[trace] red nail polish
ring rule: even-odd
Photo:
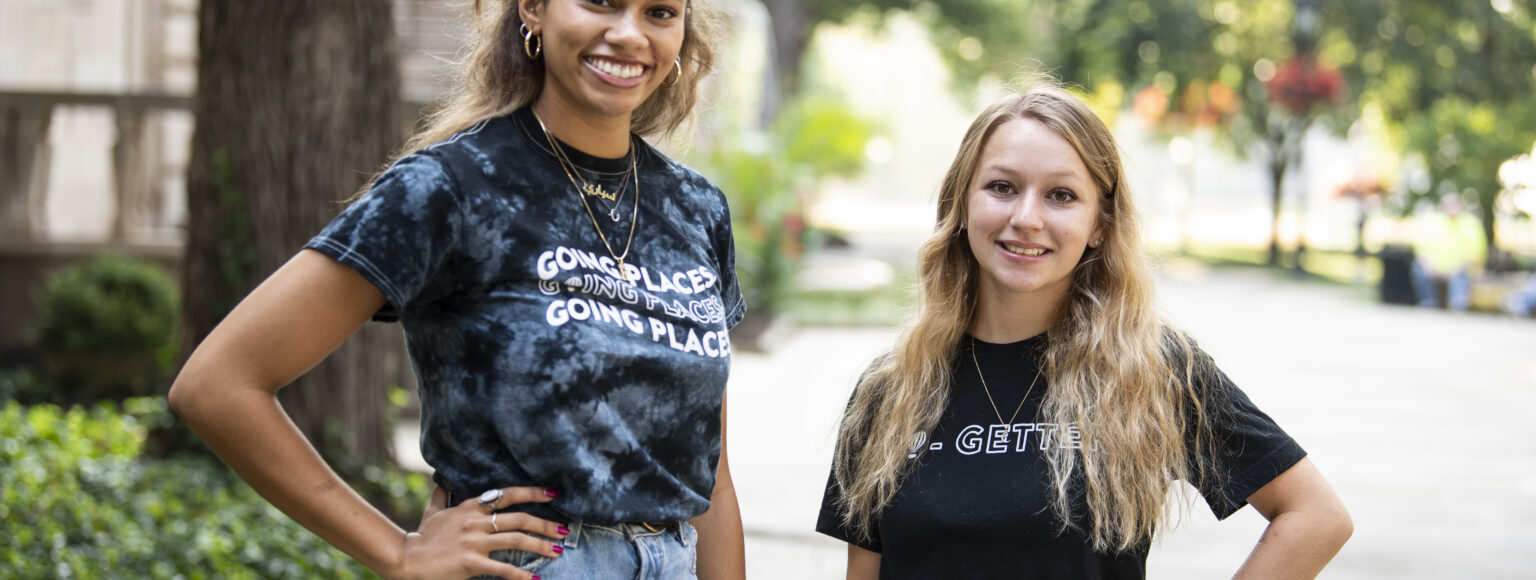
[[[553,545],[552,549],[556,554],[560,554],[564,552],[565,548],[559,545]]]
[[[552,498],[558,497],[559,493],[558,491],[551,489],[546,489],[545,494],[547,497]]]
[[[532,575],[532,580],[542,580],[540,576],[536,575]]]
[[[569,535],[570,531],[566,526],[560,525],[557,528],[558,533],[563,536]]]

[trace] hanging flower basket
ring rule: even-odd
[[[1318,62],[1314,54],[1301,55],[1293,56],[1280,66],[1267,85],[1270,101],[1279,104],[1292,114],[1299,116],[1309,113],[1315,105],[1336,102],[1343,96],[1344,83],[1342,77],[1337,71]]]

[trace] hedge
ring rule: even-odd
[[[149,429],[173,420],[162,397],[146,397],[88,407],[26,406],[7,400],[0,409],[0,523],[0,578],[304,579],[319,578],[376,578],[369,571],[278,512],[222,464],[208,458],[186,457],[158,460],[141,457]],[[431,484],[422,476],[371,469],[368,486],[391,493],[400,505],[421,504]]]
[[[176,347],[175,331],[179,306],[174,279],[151,263],[113,255],[104,255],[58,271],[36,295],[40,328],[37,341],[48,376],[59,389],[48,402],[91,402],[101,399],[117,400],[154,393],[171,370]]]

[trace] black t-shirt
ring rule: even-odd
[[[621,178],[631,166],[625,159],[597,159],[565,145],[565,152],[586,178],[624,195],[612,201],[589,196],[590,215],[528,108],[490,119],[398,161],[306,246],[361,272],[389,301],[379,318],[397,318],[405,332],[422,402],[422,454],[436,470],[434,479],[458,499],[503,486],[548,486],[563,492],[549,507],[527,508],[546,517],[608,522],[684,520],[705,512],[709,504],[720,450],[720,410],[730,362],[728,329],[742,318],[743,306],[734,271],[734,249],[726,201],[720,190],[700,175],[633,138],[639,185]],[[598,222],[616,254],[624,251],[637,198],[639,218],[622,272],[592,224]]]
[[[876,519],[871,540],[862,540],[844,526],[836,501],[840,492],[830,476],[817,524],[817,531],[881,554],[880,579],[925,578],[1144,579],[1149,541],[1123,553],[1095,552],[1083,524],[1063,530],[1050,508],[1049,464],[1042,450],[1060,446],[1079,448],[1083,439],[1076,426],[1038,423],[1039,407],[1049,386],[1042,375],[1012,423],[1004,423],[1018,406],[1035,375],[1045,340],[1042,335],[1013,344],[975,343],[975,353],[997,407],[994,412],[972,361],[970,337],[963,340],[952,370],[955,379],[946,410],[932,433],[914,433],[912,450],[923,449],[894,498]],[[1208,400],[1221,401],[1218,422],[1213,426],[1222,476],[1199,489],[1216,516],[1223,519],[1246,504],[1246,498],[1304,457],[1306,452],[1212,365],[1206,386],[1216,391]],[[1074,523],[1084,524],[1086,509],[1079,494],[1071,498]]]

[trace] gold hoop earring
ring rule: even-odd
[[[527,27],[526,23],[521,23],[519,31],[523,35],[525,53],[528,57],[530,61],[537,60],[542,50],[542,42],[541,37],[534,35],[532,31]]]
[[[682,74],[680,62],[680,58],[674,60],[675,66],[675,75],[672,76],[672,80],[669,82],[666,80],[663,81],[666,86],[674,86],[681,78]]]

